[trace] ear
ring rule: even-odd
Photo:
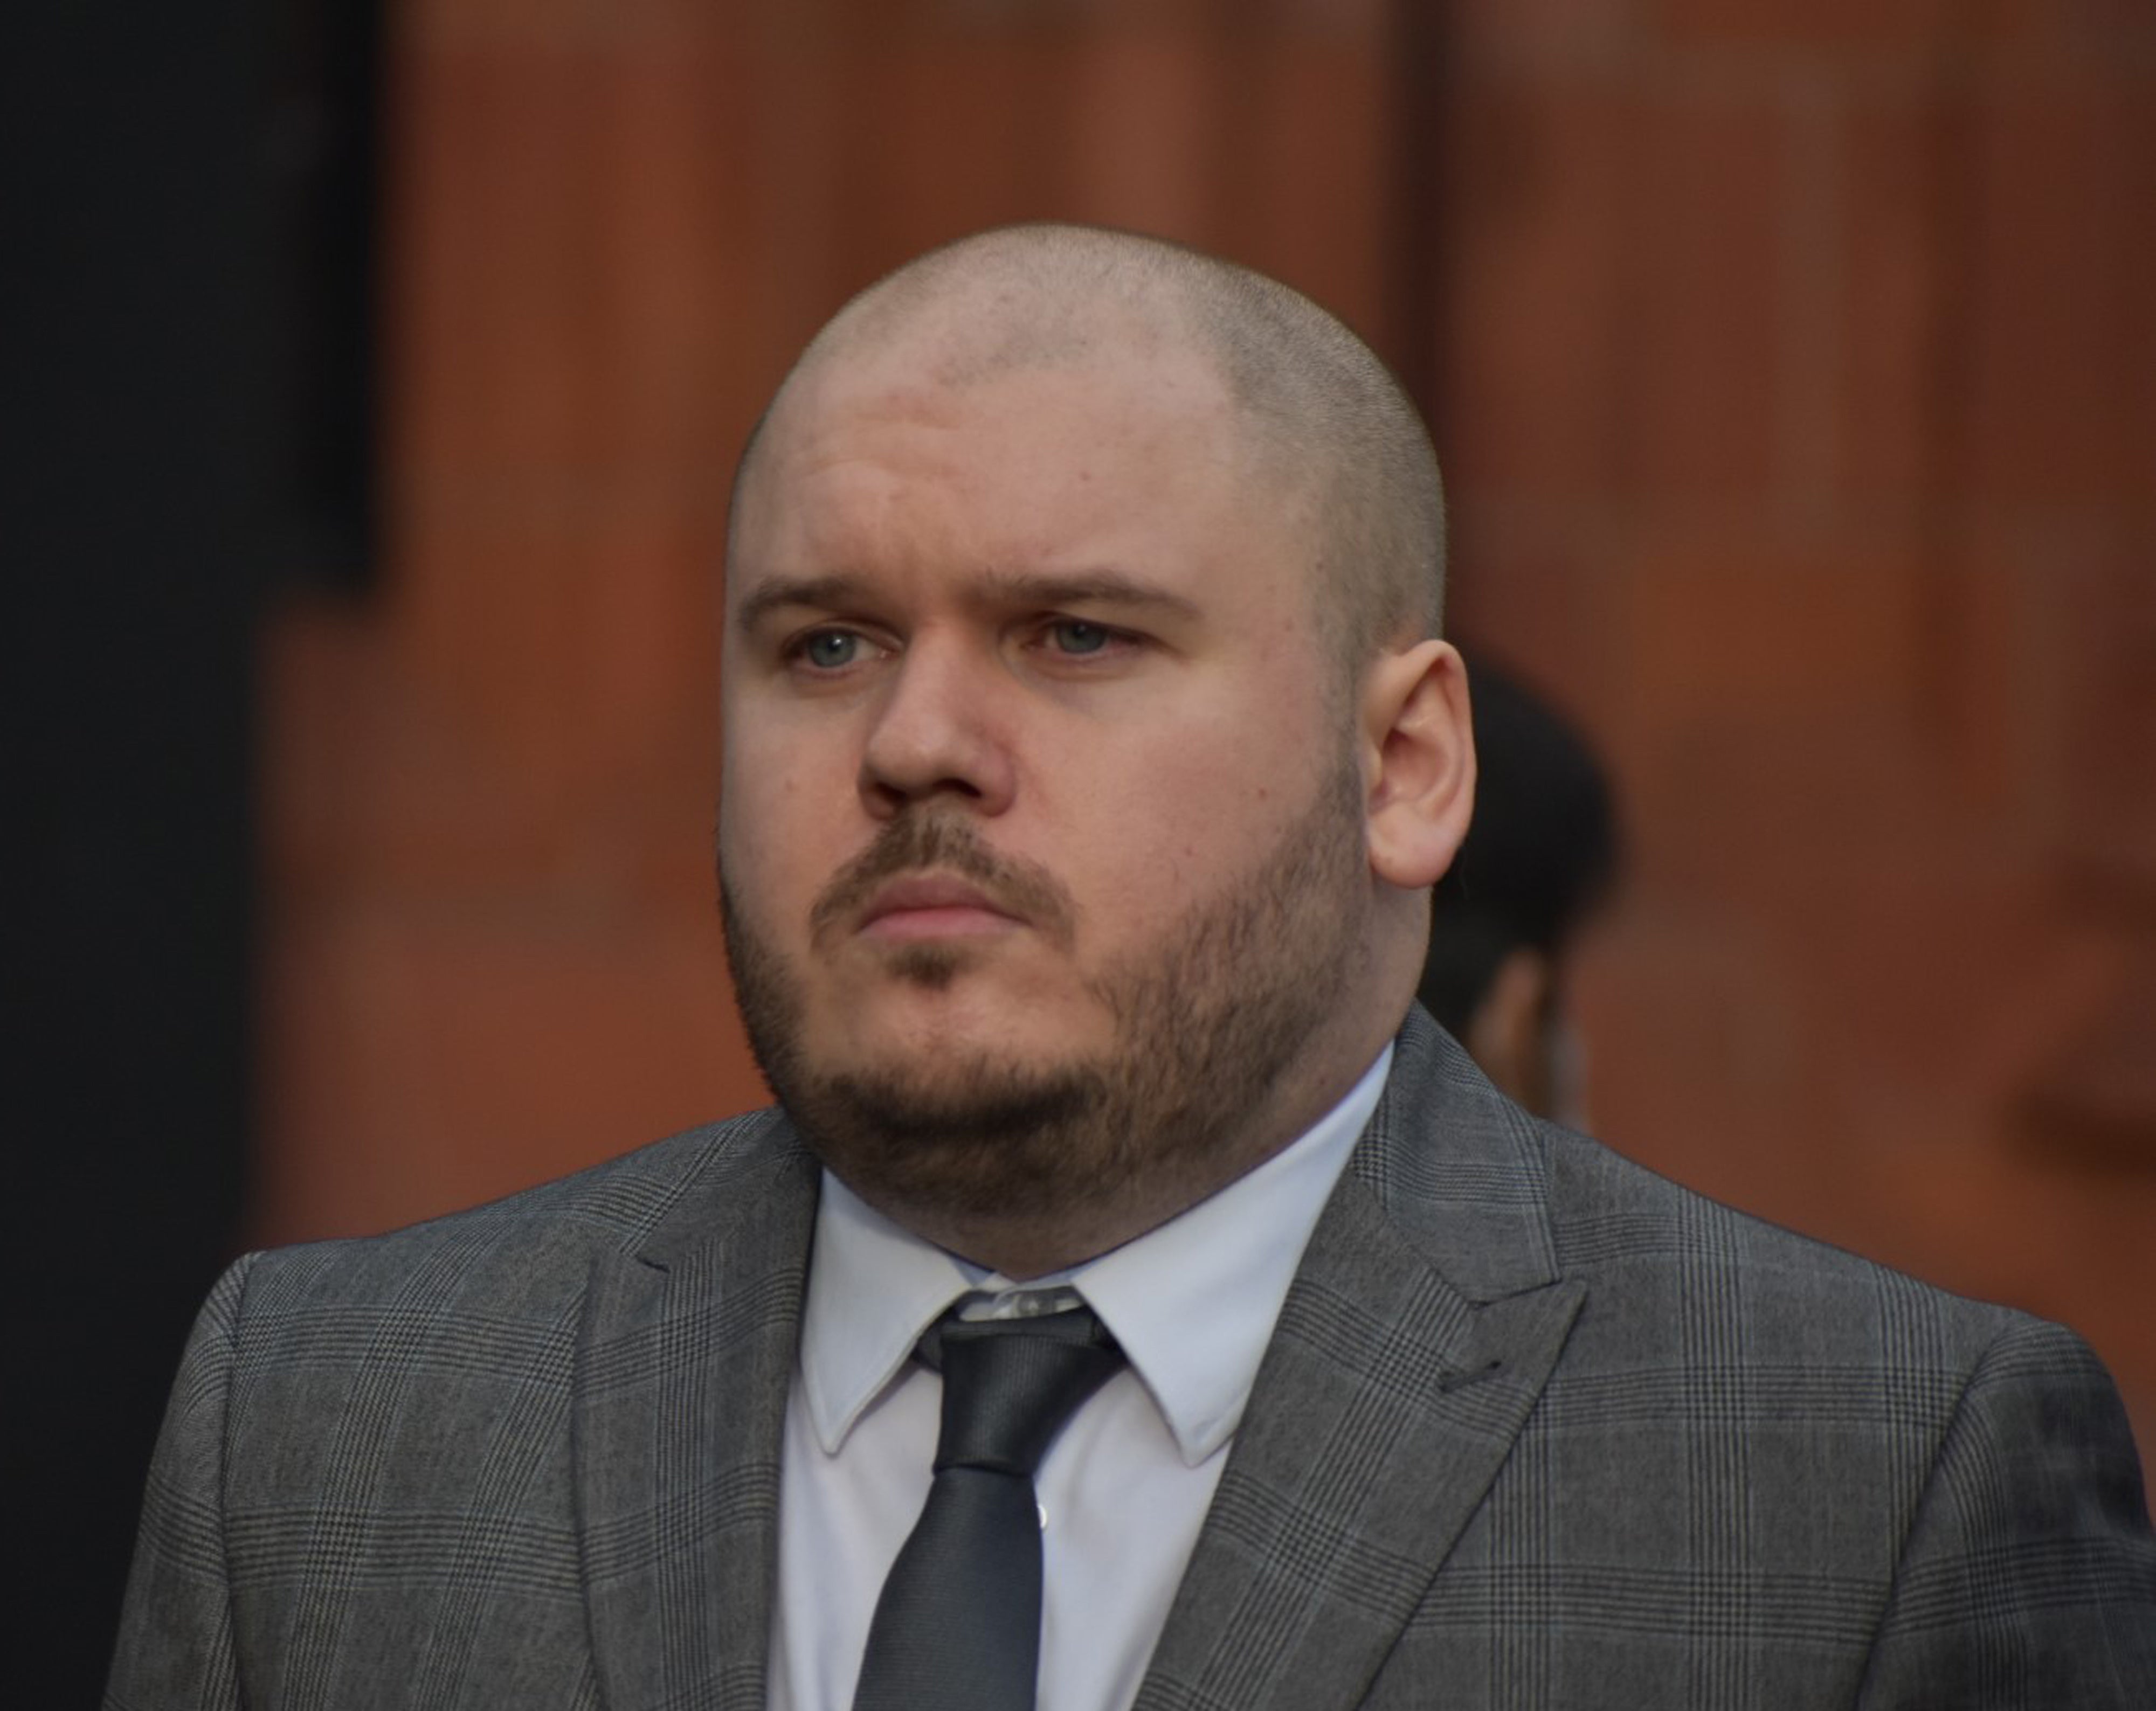
[[[1548,1060],[1548,1032],[1553,975],[1548,960],[1537,950],[1519,946],[1502,957],[1469,1021],[1461,1042],[1492,1083],[1507,1095],[1538,1114],[1553,1115],[1553,1093]]]
[[[1365,675],[1360,712],[1365,769],[1367,832],[1371,866],[1378,877],[1404,890],[1432,885],[1450,866],[1467,829],[1472,810],[1476,771],[1466,666],[1455,648],[1433,638],[1401,651],[1384,653]]]

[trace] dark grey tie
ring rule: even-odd
[[[1048,1315],[970,1322],[946,1317],[923,1338],[918,1357],[943,1373],[942,1413],[932,1484],[920,1518],[890,1570],[871,1622],[853,1711],[1029,1711],[1034,1703],[1042,1610],[1042,1552],[1034,1473],[1068,1419],[1122,1364],[1122,1355],[1091,1311],[1082,1307]]]

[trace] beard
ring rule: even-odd
[[[721,901],[729,963],[751,1048],[766,1080],[814,1153],[864,1199],[903,1222],[1086,1221],[1092,1212],[1146,1203],[1189,1204],[1263,1160],[1267,1136],[1253,1135],[1252,1123],[1286,1077],[1306,1064],[1312,1042],[1338,1014],[1359,961],[1368,904],[1359,769],[1348,756],[1245,873],[1186,910],[1162,938],[1087,978],[1084,990],[1111,1021],[1111,1048],[1100,1057],[1023,1058],[981,1048],[937,1053],[911,1063],[844,1065],[816,1062],[806,1043],[801,979],[740,906],[721,876]],[[832,880],[811,911],[811,947],[822,951],[878,884],[899,874],[933,868],[964,876],[1068,953],[1077,915],[1066,889],[1045,868],[990,852],[965,818],[907,812]],[[928,945],[895,952],[881,976],[940,991],[967,967],[964,948]]]

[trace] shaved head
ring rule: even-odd
[[[1165,243],[1081,228],[1026,227],[982,233],[915,261],[847,304],[789,373],[745,455],[730,522],[720,849],[728,952],[751,1042],[783,1106],[828,1168],[889,1217],[950,1250],[1022,1278],[1106,1251],[1203,1199],[1308,1128],[1365,1073],[1409,1006],[1426,936],[1427,891],[1463,832],[1473,776],[1462,669],[1440,638],[1443,511],[1435,461],[1419,418],[1378,360],[1336,319],[1275,281]]]
[[[923,383],[957,389],[1024,368],[1081,367],[1103,354],[1195,353],[1216,373],[1248,433],[1234,453],[1249,459],[1253,490],[1306,534],[1315,622],[1351,682],[1379,650],[1440,633],[1445,570],[1445,515],[1439,470],[1420,417],[1386,367],[1342,322],[1298,293],[1256,272],[1163,240],[1091,228],[1045,224],[1001,228],[962,239],[912,261],[852,299],[811,342],[751,435],[735,478],[735,511],[750,494],[766,427],[832,370],[902,363]]]

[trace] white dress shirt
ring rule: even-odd
[[[770,1653],[769,1711],[848,1711],[881,1583],[926,1501],[940,1418],[941,1378],[910,1360],[921,1334],[956,1300],[976,1291],[986,1313],[1022,1311],[1009,1296],[1044,1289],[1075,1289],[1120,1343],[1130,1363],[1081,1408],[1051,1448],[1035,1481],[1044,1524],[1044,1614],[1038,1711],[1127,1711],[1158,1639],[1296,1268],[1324,1204],[1378,1099],[1392,1060],[1389,1046],[1344,1099],[1291,1146],[1165,1226],[1075,1269],[1019,1286],[918,1238],[876,1212],[826,1172],[808,1273],[800,1359],[787,1410],[779,1527],[780,1565]]]

